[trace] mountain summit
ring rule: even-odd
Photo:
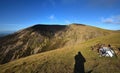
[[[28,56],[35,54],[52,50],[60,48],[71,45],[75,45],[74,44],[83,42],[87,40],[102,36],[105,36],[114,32],[115,31],[106,30],[99,28],[85,25],[81,24],[62,25],[46,25],[38,24],[33,26],[32,26],[28,28],[21,30],[13,34],[11,34],[2,38],[0,38],[0,64],[3,64],[11,61],[17,59]]]

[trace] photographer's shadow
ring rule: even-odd
[[[74,73],[85,73],[84,66],[84,64],[86,61],[82,54],[80,53],[82,52],[78,52],[78,53],[75,57],[75,62],[74,69]]]

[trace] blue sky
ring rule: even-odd
[[[65,24],[76,23],[80,23],[85,24],[102,28],[106,29],[115,30],[120,30],[120,0],[0,0],[0,31],[14,31],[29,27],[30,26],[37,24],[61,24],[61,25]]]

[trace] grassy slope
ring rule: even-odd
[[[55,25],[57,26],[49,25],[36,25],[26,29],[24,29],[15,33],[15,34],[10,35],[5,37],[0,40],[0,64],[3,64],[16,59],[20,59],[20,58],[29,56],[35,54],[48,51],[58,49],[56,48],[60,48],[64,46],[75,45],[77,43],[83,42],[93,38],[99,37],[111,34],[116,32],[108,30],[98,28],[90,26],[78,24],[72,24],[70,25],[65,26],[61,26]]]
[[[19,59],[0,66],[0,73],[13,73],[11,72],[20,73],[73,73],[74,65],[74,57],[77,53],[78,51],[82,51],[81,52],[86,59],[85,67],[85,71],[87,72],[91,70],[93,70],[92,73],[120,73],[120,55],[118,55],[118,58],[100,58],[97,54],[96,52],[92,51],[89,50],[91,45],[93,45],[99,42],[107,44],[111,44],[113,47],[118,46],[116,47],[120,47],[120,41],[119,36],[120,38],[120,33],[118,34],[112,34],[108,36],[101,37],[94,39],[92,39],[83,43],[79,43],[73,46],[65,47],[63,48],[65,49],[59,49],[47,52],[42,53],[40,54],[34,55],[24,58]]]

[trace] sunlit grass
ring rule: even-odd
[[[110,44],[114,47],[120,47],[120,38],[119,40],[120,34],[111,34],[111,35],[100,37],[93,39],[87,41],[83,43],[78,43],[74,45],[70,45],[63,48],[59,48],[56,50],[54,50],[46,52],[39,54],[33,55],[25,58],[21,58],[21,59],[10,62],[0,66],[0,73],[13,73],[11,72],[20,73],[73,73],[74,65],[74,56],[78,53],[76,52],[81,51],[82,55],[84,56],[86,60],[85,67],[85,71],[87,72],[91,70],[92,70],[92,73],[120,73],[120,55],[118,55],[118,58],[112,57],[114,58],[100,57],[95,51],[91,51],[90,48],[90,46],[97,44],[98,42],[106,44]]]

